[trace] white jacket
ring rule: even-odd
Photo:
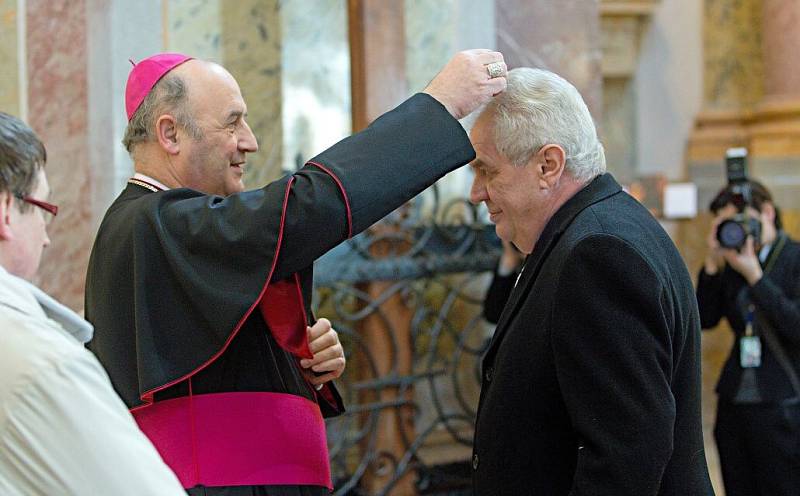
[[[26,495],[63,496],[186,495],[185,491],[149,441],[139,430],[125,406],[113,390],[107,375],[95,357],[80,344],[91,339],[91,325],[29,283],[10,274],[0,267],[0,496]]]

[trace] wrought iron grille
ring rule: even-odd
[[[345,243],[322,258],[315,266],[315,313],[332,321],[341,338],[348,358],[347,371],[337,383],[348,410],[341,416],[328,421],[330,454],[336,495],[421,494],[469,494],[471,445],[480,383],[480,359],[494,328],[481,317],[483,297],[490,271],[495,267],[501,249],[493,227],[477,220],[476,208],[462,199],[441,202],[435,186],[384,220],[379,225]]]

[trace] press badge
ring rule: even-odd
[[[758,336],[751,335],[749,336],[742,336],[740,339],[740,364],[742,368],[756,368],[761,366],[761,342]]]

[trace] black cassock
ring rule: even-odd
[[[109,373],[112,383],[134,415],[189,398],[212,398],[221,393],[283,393],[315,402],[325,417],[343,412],[342,400],[331,383],[317,393],[305,380],[291,349],[304,346],[305,324],[314,322],[310,309],[313,261],[333,247],[363,230],[455,168],[471,160],[475,154],[463,129],[436,100],[420,93],[383,116],[365,130],[339,142],[307,163],[301,170],[261,188],[222,198],[183,188],[156,192],[137,184],[129,184],[108,210],[99,229],[89,264],[86,289],[86,317],[96,328],[91,347]],[[203,487],[203,476],[195,466],[192,477],[179,477],[192,494],[328,494],[328,488],[318,485],[233,483],[230,489]],[[297,331],[279,339],[277,328],[287,325]],[[193,443],[192,459],[204,456]],[[275,446],[263,446],[265,456],[274,452]]]

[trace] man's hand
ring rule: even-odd
[[[315,386],[319,386],[341,376],[345,368],[346,362],[342,345],[339,341],[337,332],[332,327],[330,322],[322,317],[313,326],[307,328],[310,352],[314,355],[313,359],[301,359],[300,364],[304,369],[313,371],[322,375],[307,374],[310,382]]]
[[[722,254],[726,262],[746,279],[749,285],[752,286],[760,280],[763,275],[759,260],[755,253],[754,246],[754,242],[752,236],[748,236],[740,253],[735,250],[723,249]]]
[[[484,49],[475,49],[460,52],[454,56],[429,84],[424,91],[442,103],[454,118],[460,119],[466,116],[488,101],[494,96],[505,90],[506,86],[506,74],[507,68],[501,53]],[[502,75],[491,79],[487,65],[498,62],[502,67]]]

